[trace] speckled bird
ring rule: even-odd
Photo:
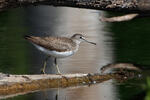
[[[65,37],[54,37],[50,36],[46,37],[28,36],[25,36],[25,39],[29,41],[38,49],[43,52],[47,55],[49,56],[45,59],[43,67],[41,71],[45,74],[45,69],[48,58],[51,56],[55,58],[54,62],[56,66],[57,70],[57,71],[60,75],[61,73],[58,66],[57,62],[57,58],[64,58],[72,55],[76,52],[77,52],[79,48],[79,44],[82,42],[85,42],[90,43],[96,45],[96,43],[92,42],[86,40],[84,36],[81,34],[74,34],[73,36],[69,38]]]

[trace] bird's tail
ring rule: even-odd
[[[39,37],[31,36],[28,35],[24,36],[25,39],[33,43],[38,44],[39,42]]]
[[[28,40],[30,40],[32,37],[33,36],[25,35],[24,38]]]

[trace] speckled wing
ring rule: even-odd
[[[60,52],[69,51],[73,49],[75,49],[76,44],[70,39],[69,38],[61,37],[41,37],[29,36],[25,36],[25,40],[26,39],[35,44],[45,48],[49,50],[57,51]]]

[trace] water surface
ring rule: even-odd
[[[39,6],[35,7],[30,7],[18,9],[9,10],[0,14],[0,45],[1,43],[0,50],[0,71],[5,73],[20,74],[40,74],[40,69],[42,66],[44,59],[46,55],[36,49],[33,45],[26,41],[23,37],[24,35],[47,36],[65,36],[69,37],[76,33],[81,33],[89,38],[87,39],[91,41],[98,43],[96,46],[90,44],[84,43],[81,44],[78,52],[74,55],[70,57],[63,59],[58,59],[58,64],[60,65],[60,69],[62,73],[94,73],[98,72],[101,67],[107,64],[115,62],[126,62],[135,63],[140,65],[144,65],[148,67],[150,59],[149,53],[150,49],[149,45],[150,41],[149,39],[150,35],[149,34],[150,30],[149,27],[148,18],[138,19],[127,22],[115,23],[107,23],[98,21],[101,14],[109,14],[101,11],[72,8],[59,7]],[[137,80],[125,83],[121,85],[114,81],[111,80],[106,82],[90,86],[84,86],[71,88],[61,89],[50,89],[43,91],[17,96],[10,99],[22,99],[26,100],[33,99],[41,100],[46,99],[51,100],[55,100],[56,93],[58,96],[58,100],[122,100],[134,100],[134,97],[142,92],[141,85],[142,82]],[[56,69],[53,65],[53,58],[50,57],[46,72],[51,74],[56,73]]]

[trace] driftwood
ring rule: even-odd
[[[46,89],[53,88],[61,88],[72,87],[76,86],[89,85],[97,83],[100,83],[111,79],[115,79],[122,80],[130,75],[128,74],[121,74],[117,73],[109,74],[102,75],[98,73],[96,74],[84,74],[80,73],[76,74],[72,74],[58,75],[50,74],[32,75],[14,75],[2,74],[1,72],[0,77],[0,99],[5,98],[6,98],[22,94],[27,94],[25,93],[33,92]]]
[[[135,12],[144,12],[148,13],[150,10],[150,0],[0,0],[0,11],[6,10],[7,8],[11,8],[23,6],[32,5],[45,5],[62,6],[71,7],[84,8],[100,10],[113,11],[118,11]]]
[[[128,21],[133,19],[137,17],[139,14],[135,13],[137,14],[128,14],[121,16],[114,17],[108,18],[102,16],[100,17],[100,21],[105,22],[115,22]]]
[[[130,79],[135,78],[136,74],[133,72],[125,72],[119,71],[114,73],[100,74],[101,73],[85,74],[80,73],[74,74],[65,74],[61,75],[53,74],[49,74],[31,75],[12,75],[0,73],[0,99],[18,95],[21,94],[26,94],[26,93],[38,91],[46,89],[55,88],[62,88],[80,86],[87,86],[93,84],[99,83],[112,79],[116,79],[120,81],[122,81]],[[125,63],[118,63],[114,64],[110,64],[105,66],[101,69],[102,72],[110,68],[114,68],[127,69],[132,70],[139,71],[139,68],[136,67],[131,64]]]
[[[82,85],[102,82],[113,78],[115,77],[115,74],[102,75],[98,74],[84,74],[81,73],[77,74],[66,74],[62,75],[50,74],[32,75],[13,75],[1,74],[0,87],[0,95],[12,94],[17,93],[36,90],[50,88],[63,88],[67,87],[74,86]]]

